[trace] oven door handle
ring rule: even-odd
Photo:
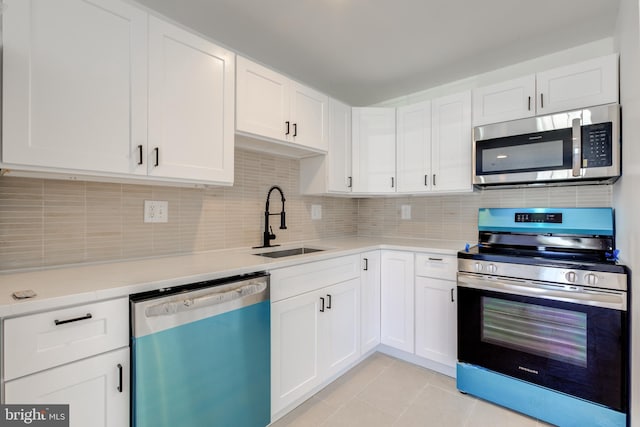
[[[480,275],[459,272],[457,283],[459,287],[484,290],[559,301],[627,311],[627,292],[611,290],[600,290],[592,288],[576,287],[569,289],[571,285],[565,285],[542,282],[538,282],[507,278],[488,277]]]

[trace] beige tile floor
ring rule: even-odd
[[[457,427],[539,427],[547,424],[461,393],[456,390],[454,379],[380,353],[375,353],[271,426],[276,427],[292,426],[301,427],[319,426],[334,427],[344,426],[353,427],[383,427],[387,426],[402,427]]]

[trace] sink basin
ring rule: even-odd
[[[291,249],[286,249],[267,252],[260,253],[254,254],[256,255],[271,258],[278,258],[291,256],[311,253],[316,252],[323,251],[323,249],[309,248],[295,248]]]

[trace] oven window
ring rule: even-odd
[[[564,159],[563,154],[563,140],[553,140],[544,142],[521,144],[495,148],[487,148],[482,150],[482,170],[484,173],[543,169],[559,167],[563,166]]]
[[[482,301],[482,341],[516,350],[530,353],[583,367],[587,367],[587,314],[579,312],[483,296]]]

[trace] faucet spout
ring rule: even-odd
[[[270,241],[275,239],[276,237],[272,229],[269,225],[269,217],[272,215],[280,215],[280,229],[287,229],[286,222],[285,202],[286,200],[283,193],[282,189],[278,186],[274,185],[269,189],[266,200],[264,216],[265,220],[264,224],[263,241],[263,245],[256,248],[270,247],[279,245],[271,245]],[[280,193],[282,205],[281,212],[279,213],[270,213],[269,209],[270,207],[270,198],[271,194],[275,189]]]

